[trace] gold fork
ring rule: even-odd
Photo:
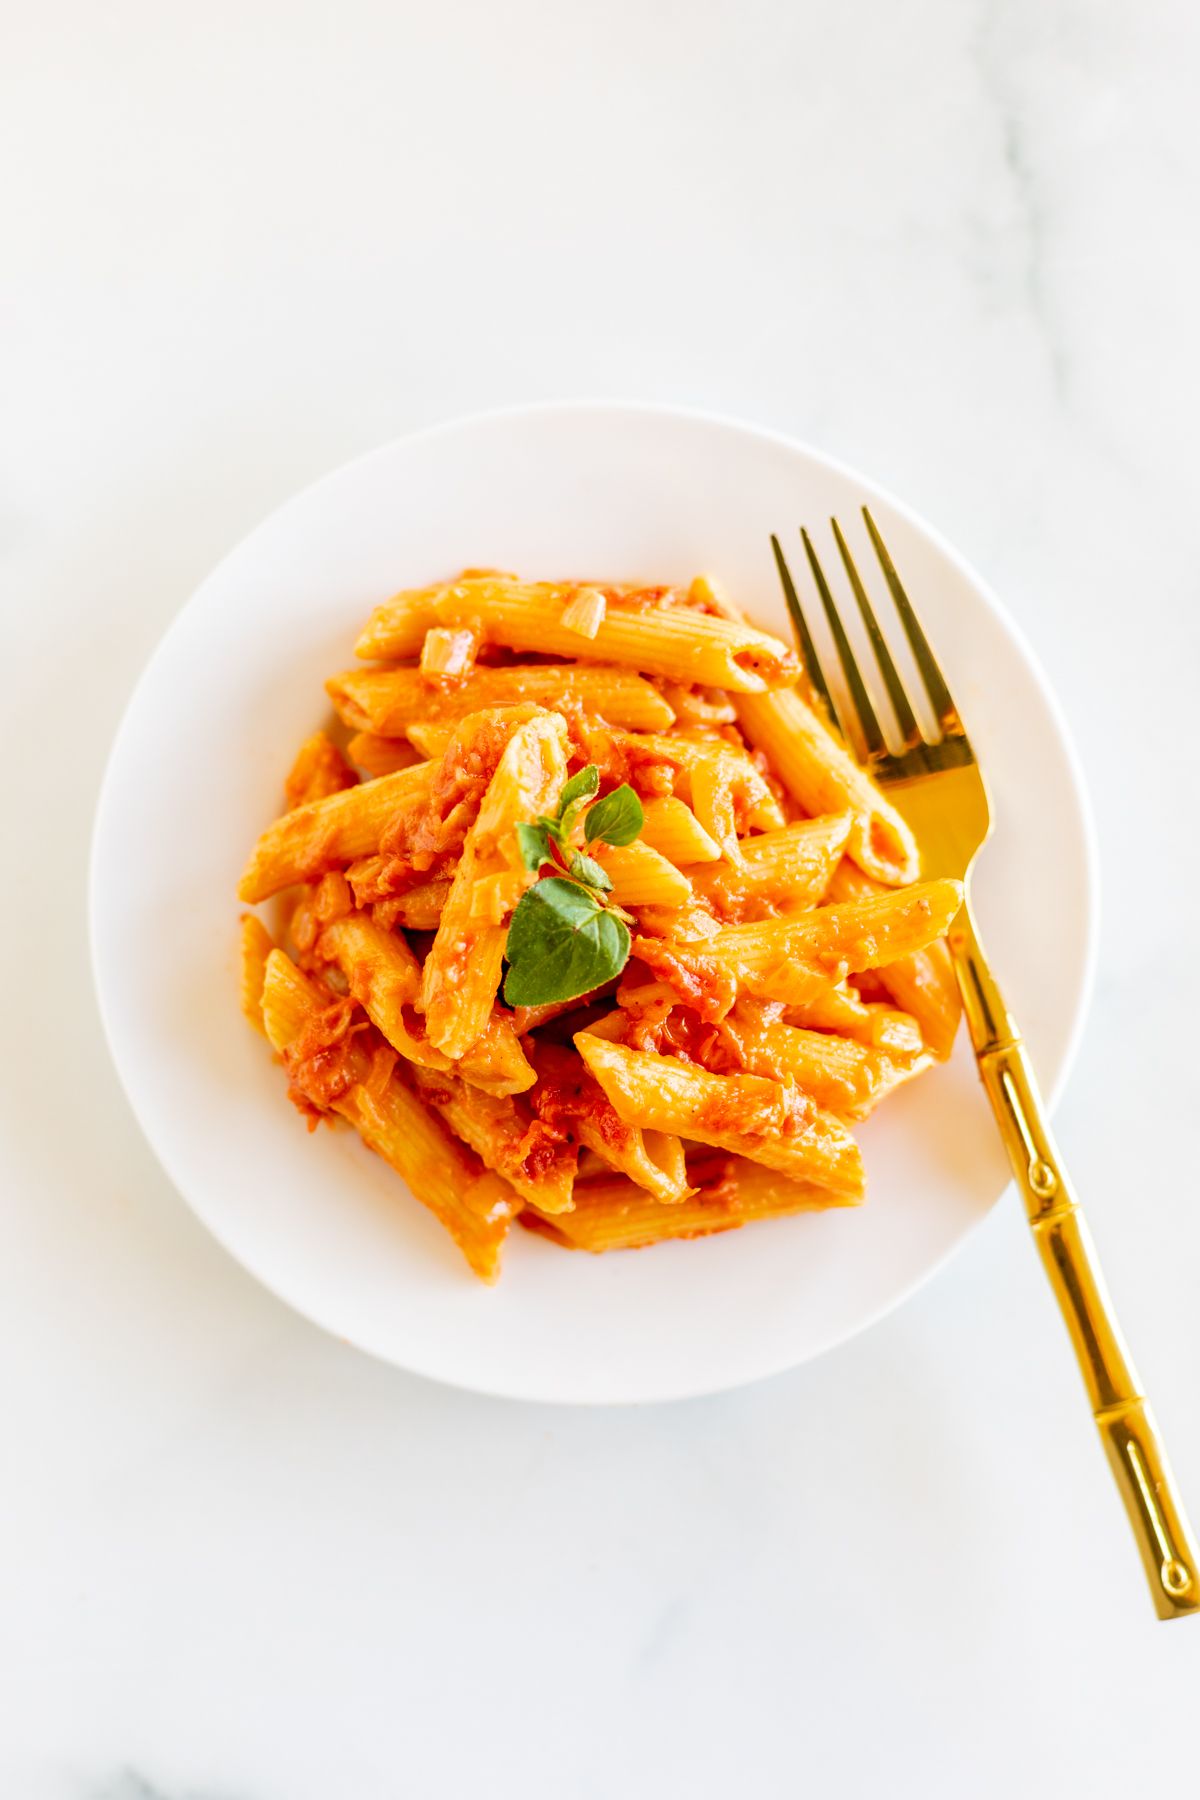
[[[886,791],[915,834],[927,875],[958,877],[965,883],[964,904],[949,933],[949,943],[981,1079],[997,1119],[1036,1242],[1072,1340],[1105,1449],[1140,1548],[1159,1618],[1169,1619],[1200,1611],[1200,1559],[1148,1404],[1143,1396],[1116,1320],[1088,1228],[1052,1136],[1027,1050],[981,947],[971,905],[971,878],[977,856],[991,833],[991,814],[986,784],[949,689],[870,512],[864,505],[862,515],[937,725],[932,741],[923,734],[838,521],[831,520],[833,534],[894,716],[900,748],[891,749],[807,530],[801,538],[843,672],[849,696],[835,706],[780,543],[772,536],[772,546],[805,670],[829,724]]]

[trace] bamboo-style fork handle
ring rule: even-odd
[[[1151,1411],[1142,1393],[1119,1329],[1087,1225],[1049,1127],[1028,1052],[991,972],[980,943],[968,898],[948,937],[981,1078],[995,1113],[1038,1248],[1072,1341],[1105,1449],[1140,1548],[1159,1618],[1170,1619],[1200,1610],[1200,1560]]]
[[[990,1099],[1043,1262],[1069,1331],[1114,1475],[1133,1525],[1157,1612],[1164,1620],[1200,1611],[1200,1560],[1155,1426],[1120,1335],[1086,1224],[1051,1135],[1028,1054],[981,948],[969,901],[974,864],[991,832],[992,817],[987,785],[956,703],[870,509],[861,514],[918,674],[920,691],[935,725],[921,726],[839,521],[829,523],[893,718],[891,739],[885,732],[810,534],[800,530],[806,557],[831,632],[847,687],[836,698],[820,663],[791,572],[776,536],[770,542],[812,697],[831,727],[830,763],[855,757],[879,786],[878,805],[871,818],[882,839],[938,874],[963,880],[966,898],[948,936],[982,1081]],[[854,791],[843,765],[840,776],[846,792]]]

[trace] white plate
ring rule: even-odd
[[[112,1052],[136,1116],[170,1177],[220,1241],[271,1290],[328,1330],[397,1365],[471,1389],[544,1401],[637,1402],[717,1391],[796,1365],[875,1321],[942,1263],[1006,1187],[1003,1157],[967,1051],[893,1099],[861,1132],[871,1192],[864,1208],[762,1224],[714,1238],[597,1258],[566,1252],[516,1228],[495,1290],[476,1283],[441,1229],[349,1132],[306,1133],[264,1045],[241,1020],[236,998],[236,881],[252,840],[279,809],[282,780],[298,742],[327,717],[322,678],[352,661],[353,638],[371,605],[399,586],[430,581],[466,565],[506,566],[527,575],[675,581],[714,571],[761,623],[787,633],[767,536],[814,525],[830,571],[836,560],[824,521],[836,511],[871,568],[857,508],[868,499],[922,613],[992,783],[998,826],[976,883],[983,926],[1050,1093],[1060,1088],[1085,1011],[1094,945],[1094,860],[1081,781],[1056,705],[1030,652],[981,582],[926,526],[858,476],[792,441],[714,418],[643,407],[562,405],[473,418],[394,443],[325,478],[273,514],[202,585],[164,638],[133,696],[113,750],[99,806],[92,867],[91,922],[96,981]]]

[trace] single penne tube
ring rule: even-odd
[[[752,1001],[741,1000],[719,1027],[721,1048],[736,1055],[742,1067],[751,1073],[793,1081],[821,1107],[844,1120],[865,1118],[887,1094],[928,1067],[931,1057],[921,1052],[898,1055],[823,1031],[793,1027],[770,1015]]]
[[[421,760],[421,753],[405,738],[392,738],[360,730],[350,739],[347,748],[348,759],[372,778],[411,766]]]
[[[320,934],[316,948],[318,957],[342,970],[348,991],[390,1044],[410,1062],[434,1069],[449,1070],[450,1060],[426,1039],[423,1020],[414,1008],[421,991],[421,967],[407,943],[393,931],[386,930],[362,913],[355,913],[328,923]]]
[[[239,987],[241,1008],[246,1019],[261,1033],[265,1034],[262,1006],[262,1000],[267,961],[275,946],[274,941],[262,921],[255,914],[247,913],[242,915],[240,923],[240,972]]]
[[[304,804],[280,818],[260,836],[243,873],[238,890],[241,900],[254,904],[287,887],[376,851],[382,831],[401,803],[429,792],[433,765],[422,763]]]
[[[948,947],[943,941],[936,941],[909,955],[895,960],[878,970],[878,980],[900,1009],[917,1021],[926,1046],[938,1061],[947,1059],[952,1050],[961,1014],[961,998]],[[830,885],[830,898],[839,901],[860,901],[879,894],[880,885],[848,861],[843,861],[835,872]]]
[[[962,904],[962,884],[952,880],[939,880],[884,892],[866,901],[825,905],[806,913],[758,922],[726,926],[703,942],[704,954],[730,960],[748,974],[790,964],[823,971],[829,979],[839,980],[848,973],[880,968],[897,958],[909,955],[943,935]]]
[[[478,923],[473,916],[477,881],[521,866],[515,826],[521,821],[531,821],[554,804],[564,782],[567,763],[567,728],[559,714],[540,711],[514,731],[505,748],[481,802],[479,813],[468,831],[434,941],[424,967],[422,1001],[429,1038],[454,1059],[463,1057],[481,1034],[491,1013],[500,978],[507,933],[504,924]]]
[[[678,867],[719,862],[721,854],[720,847],[705,830],[692,811],[681,799],[670,796],[643,801],[644,821],[639,841],[653,848]]]
[[[754,1220],[826,1209],[851,1203],[846,1197],[733,1156],[721,1158],[710,1185],[703,1185],[678,1204],[664,1207],[634,1183],[618,1175],[593,1175],[576,1183],[572,1211],[552,1218],[530,1208],[521,1214],[521,1223],[565,1247],[594,1253],[639,1248],[674,1239],[689,1239],[735,1229]]]
[[[691,1190],[691,1186],[682,1139],[674,1134],[648,1130],[642,1132],[643,1147],[651,1163],[660,1170],[665,1185],[669,1185],[673,1196],[677,1195],[683,1200]],[[679,1203],[674,1197],[668,1204]]]
[[[285,782],[286,805],[291,810],[356,785],[357,777],[342,753],[323,730],[317,730],[301,746]]]
[[[689,903],[692,897],[691,881],[663,855],[644,841],[636,841],[626,846],[590,845],[587,851],[606,872],[612,883],[612,899],[620,906],[654,905],[676,907]]]
[[[797,680],[798,662],[794,652],[780,640],[746,625],[673,604],[623,605],[621,590],[605,589],[608,606],[594,638],[585,640],[562,622],[562,610],[574,597],[580,584],[527,583],[485,578],[459,581],[438,591],[430,603],[427,589],[397,596],[377,609],[355,647],[359,657],[388,658],[412,655],[414,618],[426,618],[429,624],[478,626],[486,640],[519,650],[577,657],[583,647],[598,661],[612,662],[683,682],[756,694]]]
[[[453,1236],[473,1270],[488,1283],[496,1281],[502,1244],[521,1201],[504,1178],[484,1168],[478,1156],[450,1133],[394,1072],[378,1084],[374,1060],[358,1036],[340,1038],[340,1079],[333,1093],[314,1083],[313,1065],[329,1054],[322,1022],[350,1002],[329,1004],[329,994],[312,982],[278,949],[269,956],[264,984],[263,1012],[272,1046],[279,1052],[294,1088],[318,1111],[334,1112],[356,1127],[364,1142],[398,1172],[414,1194]]]
[[[492,668],[476,665],[463,679],[446,689],[433,689],[418,669],[350,669],[328,680],[325,687],[341,719],[356,731],[397,738],[407,733],[411,724],[449,724],[473,711],[528,701],[553,709],[568,705],[614,726],[639,731],[664,732],[674,723],[674,710],[655,686],[635,671],[610,665],[536,664]]]
[[[722,859],[736,867],[742,866],[743,856],[738,840],[737,813],[731,759],[717,752],[697,758],[690,772],[690,801],[696,816],[706,831],[721,848]]]
[[[735,922],[749,907],[769,904],[778,912],[796,912],[813,906],[823,899],[844,852],[852,823],[852,814],[846,812],[787,825],[779,829],[741,839],[739,863],[724,862],[691,873],[695,893],[709,902],[718,916]]]
[[[762,751],[779,779],[807,813],[815,816],[848,810],[854,815],[846,849],[859,868],[891,886],[914,882],[920,873],[919,854],[910,827],[797,690],[767,694],[739,696],[736,701],[739,722],[749,742]]]
[[[264,1029],[273,1049],[280,1054],[287,1050],[316,1012],[331,1005],[333,998],[323,986],[304,974],[282,950],[275,948],[268,956],[265,968],[261,1004]]]
[[[521,1201],[506,1179],[483,1166],[480,1160],[436,1118],[407,1087],[394,1077],[379,1093],[368,1085],[355,1085],[334,1109],[358,1130],[365,1143],[395,1169],[415,1195],[451,1234],[475,1274],[491,1286],[499,1277],[501,1251],[512,1220],[520,1211]]]
[[[503,1176],[521,1196],[551,1215],[570,1209],[579,1149],[523,1115],[510,1097],[490,1095],[473,1088],[455,1075],[417,1074],[417,1089],[457,1136],[467,1143],[487,1166]]]
[[[574,1037],[575,1046],[620,1118],[645,1130],[666,1132],[738,1154],[801,1180],[811,1180],[852,1197],[861,1197],[864,1181],[861,1156],[845,1125],[792,1086],[751,1074],[715,1075],[675,1057],[643,1052],[581,1032]]]
[[[583,1117],[576,1126],[579,1143],[589,1149],[610,1167],[636,1183],[663,1205],[674,1205],[684,1200],[690,1191],[682,1142],[675,1133],[642,1130],[639,1126],[623,1120],[620,1131]]]

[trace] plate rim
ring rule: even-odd
[[[953,1242],[908,1283],[844,1330],[834,1332],[801,1355],[717,1381],[707,1377],[699,1386],[678,1384],[636,1396],[547,1392],[489,1385],[486,1376],[468,1381],[408,1358],[403,1362],[293,1301],[253,1259],[234,1249],[223,1232],[189,1194],[133,1092],[116,1043],[99,955],[98,926],[101,843],[115,790],[114,773],[118,750],[141,694],[177,631],[229,565],[319,488],[332,487],[369,462],[395,451],[481,427],[551,415],[608,414],[716,428],[804,456],[859,488],[866,499],[881,502],[933,544],[1016,644],[1057,734],[1073,796],[1083,855],[1084,890],[1083,955],[1078,995],[1059,1069],[1047,1095],[1048,1113],[1055,1112],[1073,1070],[1093,1002],[1099,953],[1101,902],[1100,862],[1094,813],[1079,754],[1064,709],[1024,628],[1005,606],[991,585],[923,514],[846,461],[793,434],[712,409],[660,401],[583,397],[508,404],[461,414],[394,435],[314,477],[270,509],[217,560],[173,614],[129,690],[110,739],[92,818],[86,881],[87,937],[92,988],[111,1065],[139,1130],[177,1195],[228,1256],[288,1309],[333,1338],[388,1366],[449,1388],[516,1403],[591,1407],[665,1404],[729,1392],[809,1364],[872,1329],[944,1271],[1013,1191],[1010,1179],[986,1209],[971,1218]]]

